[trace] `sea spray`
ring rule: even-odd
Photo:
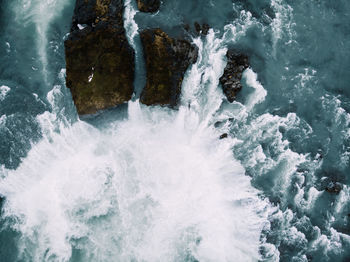
[[[138,101],[129,103],[129,117],[127,121],[112,123],[108,129],[100,131],[82,122],[77,123],[52,137],[52,141],[44,140],[34,147],[17,171],[8,171],[6,178],[0,182],[0,192],[7,196],[6,214],[18,217],[17,229],[22,233],[23,257],[45,260],[53,256],[64,262],[71,257],[72,249],[81,249],[82,258],[92,261],[106,261],[116,258],[129,260],[164,261],[184,260],[188,255],[200,260],[232,261],[236,258],[252,261],[258,259],[259,238],[264,218],[255,213],[266,205],[258,199],[240,164],[233,159],[230,149],[232,145],[229,140],[219,141],[215,129],[202,126],[196,113],[183,107],[176,114],[155,108],[143,108]],[[29,250],[24,247],[30,242],[38,244],[36,248]]]

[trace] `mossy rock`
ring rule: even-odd
[[[119,0],[77,0],[74,12],[71,32],[68,39],[65,42],[66,66],[66,85],[71,91],[77,110],[80,115],[95,113],[100,110],[109,108],[123,103],[131,99],[133,93],[134,69],[134,51],[129,44],[127,40],[123,24],[123,1]]]
[[[146,85],[141,95],[140,101],[144,104],[149,105],[168,105],[172,107],[177,106],[181,92],[181,85],[186,71],[191,64],[196,62],[198,54],[198,48],[187,41],[182,39],[175,39],[170,37],[160,29],[148,29],[141,32],[140,35],[144,53],[147,73],[147,80]]]

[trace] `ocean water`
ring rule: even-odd
[[[65,86],[64,40],[68,35],[75,0],[0,0],[0,206],[0,261],[67,261],[72,262],[103,261],[314,261],[350,261],[350,73],[350,2],[343,0],[332,1],[318,0],[193,0],[163,1],[159,12],[152,14],[138,13],[134,0],[125,0],[124,20],[128,38],[136,53],[135,95],[130,103],[87,117],[78,117],[69,91]],[[181,104],[178,111],[156,106],[147,107],[139,103],[138,97],[145,83],[145,69],[138,31],[148,27],[160,27],[173,35],[185,35],[184,24],[192,25],[196,21],[209,24],[212,28],[206,36],[192,36],[191,40],[199,49],[198,61],[187,72],[182,87]],[[242,79],[243,89],[232,104],[226,100],[218,83],[226,64],[225,54],[229,47],[250,55],[251,67],[246,70]],[[335,186],[340,188],[339,193],[329,192]],[[222,133],[228,133],[228,138],[219,140]]]

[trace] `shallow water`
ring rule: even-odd
[[[72,0],[16,0],[0,2],[0,58],[0,194],[4,199],[1,204],[0,261],[264,261],[350,261],[350,184],[349,173],[350,143],[350,76],[347,71],[350,66],[350,3],[346,1],[298,1],[267,0],[232,1],[228,0],[206,1],[165,1],[158,13],[152,15],[139,13],[133,0],[127,0],[124,16],[129,41],[136,50],[136,92],[133,101],[95,116],[78,119],[69,90],[65,86],[64,40],[69,30],[74,4]],[[199,50],[199,59],[188,71],[184,80],[179,111],[159,107],[146,107],[139,104],[138,98],[146,79],[138,30],[161,26],[173,35],[186,35],[183,26],[196,21],[210,24],[212,28],[206,37],[190,37]],[[250,54],[251,67],[245,71],[242,81],[244,88],[234,103],[227,102],[218,83],[226,63],[225,54],[228,47]],[[343,186],[339,194],[326,192],[325,188],[336,182]],[[221,133],[229,133],[229,139],[218,140]]]

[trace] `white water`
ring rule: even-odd
[[[4,85],[0,86],[0,101],[4,100],[6,96],[10,90],[11,89],[7,86]]]
[[[199,47],[199,59],[188,73],[183,83],[182,105],[178,111],[157,107],[147,107],[140,105],[138,101],[128,103],[128,119],[112,122],[102,129],[98,129],[82,121],[70,125],[59,117],[59,99],[65,99],[58,85],[46,97],[53,107],[53,113],[46,112],[37,118],[43,130],[44,138],[34,146],[16,171],[4,170],[0,184],[0,193],[7,197],[4,209],[6,216],[15,218],[17,222],[14,227],[21,235],[19,242],[20,258],[29,261],[68,261],[73,257],[77,261],[189,261],[194,258],[200,261],[257,261],[259,257],[260,234],[267,221],[266,203],[258,198],[258,192],[251,185],[249,179],[240,163],[233,158],[232,149],[237,142],[230,138],[219,140],[220,132],[213,127],[215,122],[227,117],[227,111],[221,110],[223,95],[218,86],[218,80],[225,66],[225,37],[218,39],[212,29],[206,39],[194,39],[194,43]],[[246,112],[265,99],[266,92],[256,80],[256,75],[250,70],[247,74],[248,82],[257,91],[252,94]],[[134,37],[135,28],[131,17],[127,23],[134,31],[128,33],[130,38]],[[242,33],[246,27],[231,28],[232,32]],[[39,50],[44,50],[40,43]],[[132,9],[127,9],[133,15]]]
[[[113,123],[105,130],[100,131],[81,121],[53,136],[48,140],[44,140],[34,147],[17,171],[8,171],[7,176],[0,184],[0,191],[7,197],[6,214],[18,217],[17,229],[22,233],[21,246],[23,258],[32,258],[36,261],[46,261],[55,257],[59,261],[69,261],[73,247],[83,250],[83,261],[110,261],[114,259],[121,261],[183,261],[189,253],[199,261],[256,261],[258,257],[259,237],[264,219],[256,213],[266,205],[259,200],[240,164],[232,158],[230,139],[218,141],[218,133],[209,126],[202,126],[196,113],[183,107],[176,113],[157,108],[143,108],[136,102],[129,102],[129,120]],[[28,249],[28,245],[33,245],[33,249]]]

